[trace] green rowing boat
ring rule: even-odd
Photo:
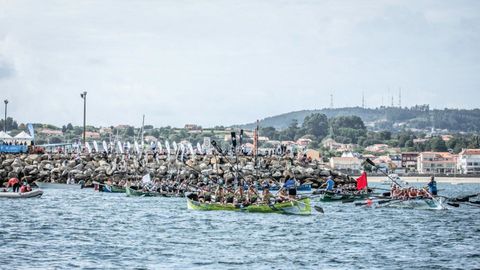
[[[162,196],[164,195],[158,192],[153,192],[137,190],[131,189],[133,188],[126,187],[126,192],[127,196],[147,197],[157,197]]]
[[[207,211],[214,210],[233,211],[237,211],[257,213],[275,213],[297,215],[310,215],[311,211],[310,198],[304,198],[294,201],[285,202],[272,204],[270,205],[265,204],[244,206],[236,206],[232,204],[208,203],[201,203],[187,198],[187,205],[188,209],[195,210],[200,210]]]
[[[104,193],[105,192],[116,193],[125,193],[126,191],[126,189],[118,186],[112,185],[111,186],[106,184],[105,184],[103,188]]]

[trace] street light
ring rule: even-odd
[[[85,90],[84,92],[80,94],[82,99],[84,100],[84,112],[83,129],[83,144],[85,147],[86,137],[86,97],[87,93]]]
[[[7,126],[7,108],[8,100],[6,99],[4,100],[5,106],[5,112],[4,127],[4,131],[6,134],[7,128],[6,128]]]

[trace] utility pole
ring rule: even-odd
[[[363,110],[365,107],[365,103],[364,92],[362,92],[362,106]]]
[[[4,126],[4,131],[6,134],[7,128],[7,106],[9,101],[6,99],[4,100],[5,106],[5,111]]]
[[[144,141],[144,124],[145,116],[143,113],[142,123],[141,134],[140,139],[141,137],[141,143],[142,151],[143,153]]]
[[[86,139],[86,97],[87,93],[85,90],[82,94],[81,92],[81,97],[84,101],[84,109],[83,126],[83,144],[85,147]]]

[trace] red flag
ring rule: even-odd
[[[360,177],[356,179],[357,185],[357,190],[361,190],[368,186],[367,181],[367,176],[366,172],[363,172],[361,176]]]

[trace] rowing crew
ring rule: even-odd
[[[200,188],[197,194],[197,200],[202,203],[210,203],[231,204],[235,205],[240,204],[244,205],[261,204],[269,204],[273,202],[280,202],[296,200],[296,187],[292,182],[286,181],[283,187],[279,190],[277,194],[275,195],[270,192],[270,186],[264,184],[261,196],[254,184],[247,187],[240,185],[235,189],[231,187],[224,187],[220,184],[214,191],[208,186]]]
[[[393,184],[395,185],[392,185],[391,192],[390,192],[392,199],[399,199],[404,200],[420,198],[432,198],[432,195],[425,189],[418,189],[414,187],[410,187],[402,188],[397,185]]]

